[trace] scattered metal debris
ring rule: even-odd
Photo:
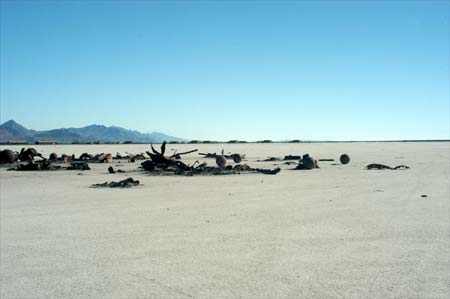
[[[240,164],[246,156],[237,153],[225,155],[223,149],[220,154],[212,153],[198,153],[206,158],[214,158],[217,165],[213,167],[195,160],[192,166],[181,161],[181,156],[198,151],[197,149],[179,153],[176,151],[171,155],[165,155],[166,149],[166,142],[162,142],[160,151],[156,150],[151,144],[151,151],[146,152],[150,159],[148,159],[145,153],[135,154],[126,153],[126,155],[122,155],[118,152],[114,158],[110,153],[101,153],[94,155],[87,153],[81,154],[77,160],[73,154],[71,156],[64,154],[58,157],[57,153],[52,152],[46,160],[35,148],[22,148],[20,152],[16,152],[7,149],[0,151],[0,163],[5,164],[13,164],[16,166],[7,170],[28,171],[55,170],[63,169],[70,170],[90,170],[88,163],[111,163],[115,159],[126,159],[130,162],[134,162],[137,160],[144,160],[141,164],[141,168],[154,174],[169,175],[219,175],[249,173],[276,174],[280,172],[280,168],[271,169],[253,168],[246,164]],[[283,163],[289,165],[295,163],[294,161],[298,160],[298,166],[294,169],[310,169],[319,168],[318,161],[307,154],[302,156],[289,154],[283,157],[269,157],[264,160],[256,160],[259,162],[270,162],[287,161]],[[406,169],[410,169],[410,167],[405,165],[400,165],[393,167],[376,163],[366,165],[365,169],[387,169],[391,170]],[[349,154],[342,154],[339,159],[342,164],[348,164],[350,160]],[[112,166],[108,168],[108,173],[124,173],[125,171],[120,169],[116,170]],[[65,167],[59,166],[54,164],[63,161],[70,166]],[[227,165],[227,160],[232,160],[237,165]],[[334,161],[334,159],[319,159],[319,161]],[[35,160],[36,156],[41,159]]]
[[[38,153],[36,149],[32,148],[26,148],[28,149],[22,148],[18,156],[18,159],[21,161],[34,161],[35,156],[36,157],[39,157],[43,159],[42,154]]]
[[[132,177],[125,179],[118,182],[113,181],[109,182],[99,183],[101,184],[95,184],[91,185],[91,188],[103,188],[107,187],[112,188],[129,188],[134,186],[138,186],[140,184],[139,180],[134,180]]]
[[[118,160],[128,160],[128,162],[132,162],[133,163],[137,160],[144,160],[148,158],[145,154],[146,153],[132,154],[131,154],[127,152],[126,155],[123,155],[118,152],[117,152],[113,159]]]
[[[268,157],[267,159],[261,160],[257,160],[257,162],[270,162],[283,161],[300,160],[302,159],[302,156],[300,155],[290,155],[292,154],[284,156],[284,158],[278,157]]]
[[[236,163],[240,163],[244,158],[245,160],[245,155],[243,155],[236,153],[228,155],[224,155],[223,150],[221,154],[211,153],[199,153],[199,155],[203,155],[205,159],[206,158],[212,158],[216,159],[221,156],[222,156],[226,159],[228,159],[232,160]]]
[[[53,170],[57,170],[61,169],[61,166],[55,165],[52,164],[52,161],[47,160],[43,160],[41,161],[30,161],[26,164],[17,164],[15,168],[10,168],[7,170],[26,171],[42,171]]]
[[[302,159],[301,155],[289,155],[285,156],[283,160],[287,161],[288,160],[300,160]]]
[[[101,153],[94,155],[88,153],[84,153],[79,156],[78,160],[86,161],[90,163],[110,163],[114,160],[112,154],[108,153]],[[70,159],[69,158],[65,159],[66,164],[71,162],[70,160],[75,160],[75,156],[73,154],[71,159]]]
[[[108,153],[109,154],[101,153],[94,156],[94,160],[96,160],[100,163],[111,163],[113,159],[112,158],[112,154]]]
[[[372,164],[370,164],[365,167],[366,170],[378,169],[379,170],[387,169],[392,170],[406,169],[410,169],[410,167],[405,165],[400,165],[393,167],[391,167],[386,165],[374,163]]]
[[[116,170],[111,166],[109,167],[108,168],[108,172],[111,173],[117,173],[115,172],[120,173],[125,173],[125,171],[120,169]]]
[[[266,174],[277,174],[281,169],[279,168],[273,169],[268,169],[252,168],[246,164],[238,164],[233,166],[231,165],[226,166],[226,159],[224,155],[216,155],[216,163],[218,167],[207,166],[207,163],[201,163],[197,161],[192,165],[186,164],[178,159],[175,159],[177,155],[180,159],[180,155],[194,152],[198,150],[194,150],[182,153],[176,154],[170,157],[164,156],[165,148],[165,142],[161,146],[161,153],[152,147],[151,146],[153,153],[147,152],[151,159],[140,163],[143,169],[154,174],[165,175],[183,175],[187,176],[198,175],[215,175],[238,174],[244,172],[254,172]]]
[[[90,168],[87,162],[88,161],[72,161],[70,166],[69,166],[65,169],[70,170],[90,170]]]
[[[282,161],[282,159],[277,157],[268,157],[267,159],[261,160],[257,160],[257,162],[269,162]]]
[[[84,153],[80,155],[79,160],[91,160],[93,159],[93,155],[92,155],[88,153]]]

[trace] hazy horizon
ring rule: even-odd
[[[154,131],[186,139],[211,140],[334,140],[450,140],[449,2],[440,1],[384,2],[257,2],[35,2],[1,1],[0,6],[0,123],[13,119],[25,127],[37,130],[86,126],[92,124],[121,127],[146,133]]]
[[[307,139],[279,139],[266,139],[268,138],[239,140],[235,139],[223,140],[208,139],[186,138],[182,136],[168,136],[170,137],[174,137],[186,140],[183,142],[194,141],[198,141],[199,143],[206,142],[228,143],[229,141],[233,141],[255,143],[265,141],[276,142],[290,142],[294,141],[305,142],[397,142],[395,141],[403,142],[407,142],[409,141],[414,142],[418,142],[422,141],[426,142],[431,141],[450,141],[450,139],[398,139],[392,140],[394,139],[386,140],[388,139],[374,140],[341,140]],[[113,126],[107,126],[100,124],[89,124],[76,128],[80,128],[92,126],[104,126],[110,128],[117,128],[126,129],[132,131],[136,131],[140,133],[147,134],[164,134],[164,132],[158,132],[154,131],[150,132],[141,131],[130,128],[124,128],[112,125]],[[74,127],[59,127],[38,131],[48,131],[58,129],[77,129]],[[2,125],[11,121],[23,126],[24,125],[12,119],[11,119],[3,123],[0,123]],[[31,130],[35,129],[24,126],[25,128]],[[136,141],[133,143],[144,143],[142,142]],[[63,144],[65,143],[56,142],[59,144]],[[159,142],[152,142],[155,143],[161,143]],[[102,141],[101,139],[96,141]]]

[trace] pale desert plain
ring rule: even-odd
[[[168,145],[168,151],[197,149],[201,152],[225,152],[246,154],[246,164],[263,168],[275,168],[278,163],[283,170],[277,175],[251,174],[215,176],[153,176],[138,169],[139,163],[90,164],[91,171],[56,171],[24,172],[0,170],[1,220],[1,298],[339,298],[450,298],[450,189],[449,182],[450,142],[419,142],[375,143],[200,144]],[[46,156],[53,152],[79,155],[84,152],[139,153],[149,149],[149,145],[47,145],[34,147]],[[333,158],[336,162],[320,162],[320,170],[292,170],[295,165],[286,165],[281,162],[254,162],[267,157],[307,153],[316,158]],[[138,179],[142,185],[128,189],[90,188],[92,184],[127,178]],[[363,170],[370,163],[411,166],[406,170]],[[213,165],[213,159],[201,159],[197,152],[182,157],[189,164],[199,159]],[[346,165],[339,164],[339,155],[348,153],[352,161]],[[106,167],[111,166],[128,172],[109,174]],[[0,146],[18,151],[21,146]]]

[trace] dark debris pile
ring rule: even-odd
[[[188,154],[198,150],[194,150],[169,156],[164,155],[166,147],[165,141],[161,146],[161,150],[159,152],[151,145],[152,152],[146,152],[151,158],[141,163],[142,168],[146,171],[159,175],[182,175],[186,176],[201,175],[225,175],[247,173],[277,174],[281,170],[280,168],[270,169],[252,168],[246,164],[226,165],[227,159],[222,150],[222,155],[212,154],[202,154],[213,159],[215,157],[217,166],[207,166],[207,163],[201,163],[197,160],[193,165],[189,165],[181,161],[181,155]],[[235,161],[242,161],[242,156],[238,154],[234,154],[227,157]]]
[[[383,169],[392,170],[399,170],[410,169],[410,167],[405,165],[400,165],[393,167],[386,165],[375,163],[373,163],[368,165],[364,168],[367,170],[374,170],[372,169],[379,170],[385,170]]]
[[[117,182],[114,181],[95,184],[91,185],[91,188],[130,188],[136,186],[137,186],[140,184],[139,180],[135,180],[131,177]]]

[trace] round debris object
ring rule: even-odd
[[[340,157],[340,162],[343,164],[348,164],[350,161],[350,157],[346,154],[342,154]]]
[[[222,155],[218,156],[216,158],[216,164],[220,167],[224,167],[226,164],[226,158]]]
[[[235,163],[240,163],[242,160],[242,156],[239,154],[233,154],[232,158]]]
[[[13,151],[6,149],[0,152],[0,163],[13,163],[17,160],[17,156],[16,155]]]
[[[316,167],[316,163],[314,159],[311,157],[305,157],[302,162],[305,169],[314,169]]]
[[[57,160],[58,158],[57,154],[55,153],[51,153],[49,157],[49,160]]]

